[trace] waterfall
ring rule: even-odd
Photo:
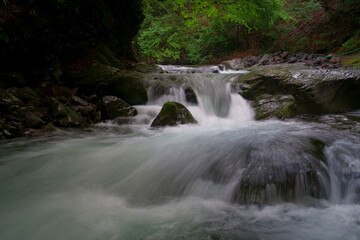
[[[219,124],[223,121],[253,121],[254,113],[249,103],[237,93],[231,91],[231,85],[237,76],[232,74],[199,74],[184,74],[176,75],[176,81],[180,82],[180,84],[175,82],[170,83],[167,88],[157,82],[148,88],[148,100],[147,109],[154,109],[155,106],[162,106],[165,102],[174,101],[181,103],[188,108],[199,122],[201,124],[208,124],[215,123]],[[197,104],[188,101],[185,91],[188,90],[196,96]],[[137,107],[144,109],[141,105]],[[167,75],[170,79],[172,75]],[[159,82],[163,81],[161,78]]]
[[[65,132],[57,135],[0,142],[0,239],[73,240],[81,239],[94,240],[161,240],[178,239],[201,240],[213,239],[240,240],[248,239],[261,240],[288,240],[320,239],[335,240],[341,239],[356,240],[360,237],[359,221],[360,211],[360,133],[339,130],[320,123],[312,123],[299,120],[279,121],[274,120],[254,121],[251,106],[237,93],[232,91],[232,84],[236,79],[236,74],[217,74],[213,73],[175,74],[156,75],[148,89],[149,103],[143,106],[136,106],[139,114],[127,122],[108,122],[95,125],[88,129]],[[176,101],[185,105],[200,123],[154,129],[149,126],[166,101]]]

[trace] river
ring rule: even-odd
[[[149,105],[137,106],[139,114],[127,124],[120,125],[110,121],[99,124],[85,131],[64,132],[37,138],[8,140],[0,142],[0,239],[7,240],[33,239],[40,240],[80,239],[95,240],[176,240],[180,239],[203,240],[360,240],[360,135],[349,131],[340,131],[323,124],[294,120],[282,121],[276,120],[254,121],[252,108],[241,96],[231,91],[231,74],[190,74],[185,76],[195,90],[199,104],[186,103],[185,92],[181,87],[172,86],[166,95],[158,96],[149,89]],[[198,124],[151,129],[150,124],[160,110],[163,102],[174,100],[185,104],[197,120]],[[290,195],[275,184],[290,173],[298,174],[297,163],[302,161],[316,165],[319,194],[315,193],[313,183],[306,180],[296,181]],[[250,198],[244,197],[240,186],[249,169],[253,169],[250,175],[265,180],[266,191],[254,194],[246,190]]]

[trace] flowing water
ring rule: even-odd
[[[0,240],[26,239],[149,240],[175,240],[179,239],[206,240],[359,240],[360,234],[360,134],[336,130],[322,124],[297,121],[253,121],[252,107],[239,95],[231,92],[230,84],[234,75],[206,74],[192,74],[183,76],[196,93],[199,104],[191,104],[186,101],[184,89],[180,86],[171,86],[165,94],[158,96],[149,88],[149,104],[144,106],[137,106],[139,113],[128,125],[117,125],[116,121],[99,124],[87,132],[74,132],[40,138],[5,141],[0,143]],[[186,104],[200,124],[154,129],[149,127],[164,102],[173,100]],[[304,180],[295,182],[291,197],[282,195],[275,182],[290,177],[287,173],[304,169],[295,161],[304,161],[309,165],[316,164],[319,194],[313,194],[311,183]],[[256,196],[257,203],[243,201],[244,193],[239,185],[246,176],[254,176],[264,182],[265,191]]]

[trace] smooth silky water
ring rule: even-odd
[[[137,106],[139,113],[130,124],[121,125],[111,122],[98,124],[87,132],[74,132],[39,138],[4,141],[0,143],[0,240],[26,239],[47,240],[93,239],[104,240],[169,240],[173,239],[214,240],[359,240],[360,230],[359,180],[360,176],[360,136],[354,133],[332,129],[324,125],[297,121],[254,121],[252,107],[239,95],[231,92],[230,83],[235,75],[207,74],[184,75],[195,91],[199,101],[198,105],[187,104],[182,86],[171,86],[167,94],[156,96],[149,91],[149,105]],[[239,182],[248,166],[247,157],[250,149],[258,159],[266,158],[275,163],[279,158],[291,161],[295,157],[310,158],[307,150],[315,139],[323,143],[322,156],[327,162],[323,164],[330,180],[322,185],[327,198],[316,198],[302,195],[303,186],[295,191],[297,195],[292,201],[276,198],[255,204],[244,204],[238,200]],[[200,124],[154,129],[149,127],[164,102],[174,100],[186,104]]]

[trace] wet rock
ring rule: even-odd
[[[328,59],[324,57],[319,57],[315,59],[314,62],[315,65],[320,65],[328,63]]]
[[[9,138],[17,136],[15,135],[16,129],[10,125],[11,124],[6,123],[5,119],[1,119],[0,117],[0,139],[4,139]]]
[[[290,118],[294,117],[296,114],[296,109],[295,100],[293,96],[289,95],[270,95],[266,94],[260,96],[255,100],[253,105],[255,109],[256,114],[255,119],[258,120],[274,117],[281,119]]]
[[[224,61],[222,64],[226,70],[240,70],[246,68],[245,64],[243,63],[242,59],[232,59],[234,60]]]
[[[72,108],[66,106],[55,99],[54,98],[52,99],[53,103],[51,105],[50,109],[50,113],[53,118],[55,118],[54,122],[54,125],[61,127],[85,127],[86,125],[86,120]]]
[[[271,55],[267,54],[263,55],[262,57],[257,64],[258,65],[264,65],[268,64],[268,62],[272,59]]]
[[[179,103],[175,102],[168,102],[163,105],[163,106],[160,112],[152,123],[151,126],[152,127],[173,126],[183,124],[197,123],[197,122],[192,115],[188,109],[183,105]]]
[[[277,62],[279,62],[283,59],[279,56],[277,56],[273,59]]]
[[[288,56],[289,52],[288,51],[284,51],[284,52],[280,54],[281,59],[282,58],[286,58]]]
[[[34,90],[29,87],[17,88],[13,87],[7,90],[7,91],[15,96],[25,103],[35,100],[41,100],[41,96]]]
[[[256,145],[250,148],[247,157],[247,166],[243,173],[233,197],[233,201],[243,204],[264,204],[300,200],[305,197],[310,197],[324,199],[328,197],[330,182],[327,170],[322,162],[326,159],[323,152],[325,144],[319,140],[310,138],[302,137],[295,139],[290,137],[288,141],[286,137],[273,137],[269,138],[265,137]]]
[[[7,91],[0,89],[0,112],[4,114],[13,112],[14,110],[19,108],[25,104],[18,98],[14,96],[14,95]]]
[[[114,119],[120,117],[128,117],[137,115],[137,110],[121,99],[115,96],[105,96],[99,101],[98,105],[98,109],[101,111],[102,115],[102,119]]]
[[[24,124],[26,128],[38,128],[42,127],[45,123],[42,119],[31,113],[27,113],[25,116]]]
[[[112,78],[104,81],[99,84],[96,91],[99,97],[108,96],[115,96],[122,99],[126,102],[131,105],[137,105],[146,104],[148,100],[147,93],[144,82],[141,76],[134,74],[125,74],[123,75],[119,75]]]
[[[286,61],[289,63],[294,63],[298,61],[298,58],[296,57],[291,57]]]
[[[71,102],[76,105],[79,105],[85,107],[89,105],[89,103],[77,96],[73,96],[71,99]]]
[[[132,69],[132,71],[134,71],[142,73],[162,73],[164,72],[162,68],[161,68],[156,65],[150,65],[143,63],[137,63]]]
[[[198,102],[195,91],[190,87],[186,87],[188,88],[185,88],[185,93],[186,101],[189,103],[194,104],[198,104]]]
[[[101,111],[98,111],[96,105],[92,104],[90,104],[86,106],[74,106],[72,107],[75,111],[83,116],[88,122],[93,124],[101,121]]]
[[[253,101],[253,105],[257,111],[257,115],[260,119],[266,112],[276,114],[264,115],[270,117],[276,117],[280,109],[286,110],[287,113],[281,117],[291,117],[295,114],[328,113],[341,113],[355,110],[360,108],[360,71],[356,70],[339,70],[335,71],[321,70],[294,70],[281,67],[269,67],[253,71],[246,75],[240,76],[238,82],[241,95],[247,99]],[[293,95],[294,101],[281,100],[278,96]]]
[[[0,104],[1,106],[16,105],[24,105],[24,103],[18,98],[11,93],[7,91],[0,89]]]

